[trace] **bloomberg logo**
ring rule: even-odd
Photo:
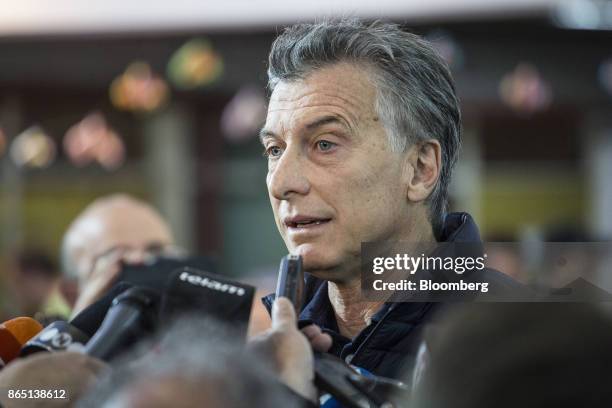
[[[241,296],[245,295],[246,292],[244,288],[238,287],[230,284],[224,283],[204,277],[204,278],[198,275],[191,274],[185,271],[180,274],[179,279],[182,281],[184,281],[196,286],[200,286],[208,288],[217,291],[234,295]]]

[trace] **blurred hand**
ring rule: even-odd
[[[314,376],[314,364],[312,348],[308,340],[297,327],[297,320],[293,306],[287,298],[281,297],[274,302],[272,309],[272,324],[271,328],[257,336],[252,337],[249,343],[249,347],[261,355],[267,361],[272,363],[281,380],[293,390],[309,400],[316,401],[317,395],[313,382]]]
[[[94,264],[92,272],[88,277],[75,303],[72,313],[72,317],[76,316],[79,312],[86,308],[102,297],[102,295],[114,285],[123,267],[128,264],[140,264],[144,262],[146,255],[145,251],[141,250],[121,248],[117,248],[97,259]]]
[[[332,338],[328,333],[323,333],[319,326],[312,324],[302,328],[301,331],[306,337],[309,341],[312,347],[315,351],[324,352],[328,352],[332,345]]]
[[[248,329],[248,338],[254,337],[271,328],[271,316],[261,300],[262,297],[268,292],[257,289],[253,299]]]

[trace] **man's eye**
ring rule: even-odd
[[[321,140],[316,143],[317,148],[321,151],[328,151],[332,149],[337,144],[328,141],[326,140]]]
[[[264,156],[269,157],[267,158],[279,157],[282,153],[282,149],[278,146],[269,146],[264,152]]]

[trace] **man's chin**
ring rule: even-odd
[[[330,252],[330,248],[324,248],[320,245],[307,243],[308,244],[301,244],[291,250],[291,253],[295,255],[300,255],[302,258],[304,271],[305,270],[310,273],[315,270],[328,269],[334,266],[330,259],[335,257]]]
[[[290,252],[302,256],[303,266],[304,271],[320,279],[322,279],[334,281],[341,277],[343,266],[342,258],[337,254],[330,251],[331,248],[322,248],[318,245],[306,244],[302,244]]]

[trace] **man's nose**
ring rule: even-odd
[[[275,198],[279,200],[287,200],[293,195],[305,195],[309,192],[310,186],[306,172],[306,166],[304,162],[305,158],[297,151],[288,147],[268,174],[267,183],[269,192]]]

